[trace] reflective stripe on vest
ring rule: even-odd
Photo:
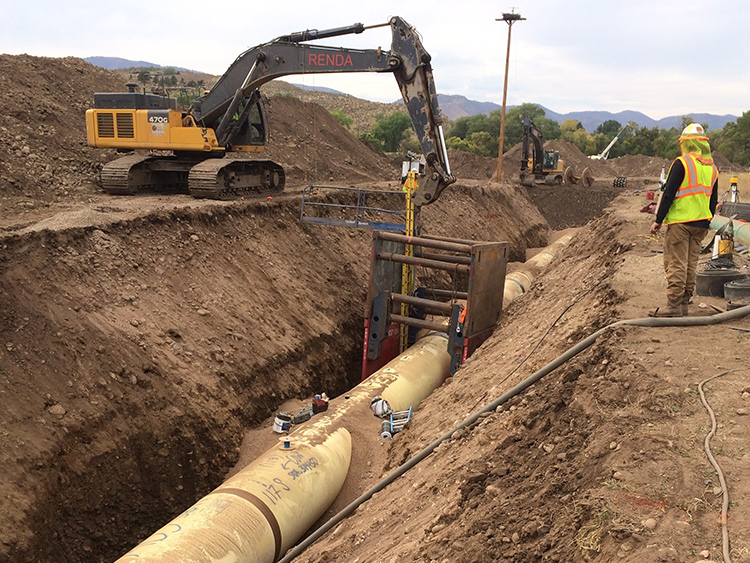
[[[710,209],[710,199],[713,185],[718,177],[718,171],[712,161],[706,161],[694,154],[689,153],[677,158],[682,162],[685,171],[684,178],[679,188],[664,220],[664,224],[682,223],[713,218]]]

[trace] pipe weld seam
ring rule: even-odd
[[[259,510],[267,521],[274,535],[275,549],[274,561],[278,561],[281,550],[282,539],[280,526],[275,516],[268,506],[260,499],[251,493],[242,489],[229,487],[225,488],[219,488],[208,494],[227,494],[237,496],[249,502]]]
[[[522,283],[512,277],[506,276],[506,281],[510,281],[514,283],[520,288],[521,292],[521,293],[525,293],[526,289]]]

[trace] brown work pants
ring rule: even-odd
[[[664,246],[664,264],[667,282],[667,298],[669,307],[680,307],[681,303],[686,305],[695,292],[697,265],[703,241],[709,229],[702,227],[697,227],[684,224],[669,224],[667,228]]]

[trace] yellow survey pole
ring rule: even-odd
[[[415,207],[412,196],[418,189],[417,171],[410,170],[403,186],[403,190],[405,194],[406,206],[405,235],[409,237],[415,236]],[[402,264],[402,284],[401,293],[404,295],[411,295],[414,284],[414,265]],[[408,347],[408,335],[409,327],[405,325],[400,325],[400,351],[403,353]],[[406,244],[404,252],[405,256],[414,257],[413,245]],[[409,305],[405,303],[401,303],[401,316],[409,317]]]

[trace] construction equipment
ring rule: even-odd
[[[588,188],[593,185],[594,179],[589,167],[584,168],[581,176],[575,176],[572,166],[568,166],[565,170],[563,177],[563,180],[566,185],[580,185],[583,187]]]
[[[564,174],[565,167],[563,159],[561,159],[558,151],[551,150],[545,151],[543,147],[543,135],[540,129],[534,125],[530,118],[526,117],[523,121],[524,130],[522,142],[522,149],[521,170],[519,176],[520,182],[525,185],[533,185],[537,182],[543,182],[547,184],[563,184]]]
[[[125,93],[98,93],[94,95],[94,108],[86,112],[88,143],[93,147],[133,150],[160,151],[160,154],[131,154],[104,165],[101,175],[103,190],[112,194],[133,194],[143,191],[169,190],[189,193],[196,197],[222,199],[270,194],[283,190],[285,179],[284,169],[276,162],[250,157],[262,153],[267,137],[267,127],[259,89],[264,83],[285,75],[315,73],[386,72],[394,74],[411,118],[426,162],[426,175],[413,199],[416,205],[431,204],[454,179],[450,172],[442,129],[443,118],[439,109],[430,60],[415,29],[399,17],[391,17],[388,23],[369,27],[391,26],[392,50],[364,50],[308,45],[307,41],[363,32],[367,28],[361,23],[323,31],[309,30],[280,37],[242,53],[206,95],[196,100],[188,111],[177,111],[175,99],[135,91],[135,84]]]
[[[589,158],[593,160],[607,160],[608,156],[611,149],[618,139],[624,128],[623,126],[618,133],[601,153],[597,155],[590,155]]]
[[[429,235],[411,236],[381,231],[374,231],[371,257],[370,280],[365,308],[362,379],[366,378],[398,356],[401,342],[401,326],[409,327],[408,345],[416,341],[418,331],[424,329],[445,335],[447,348],[451,358],[450,373],[454,374],[472,353],[493,333],[502,309],[508,247],[508,242],[482,242]],[[450,287],[417,287],[410,296],[404,294],[403,267],[412,265],[423,271],[438,270],[452,274],[453,281]],[[409,316],[403,314],[402,304],[409,305]],[[425,278],[433,284],[435,280],[428,274]],[[410,253],[406,249],[407,245],[412,246]]]

